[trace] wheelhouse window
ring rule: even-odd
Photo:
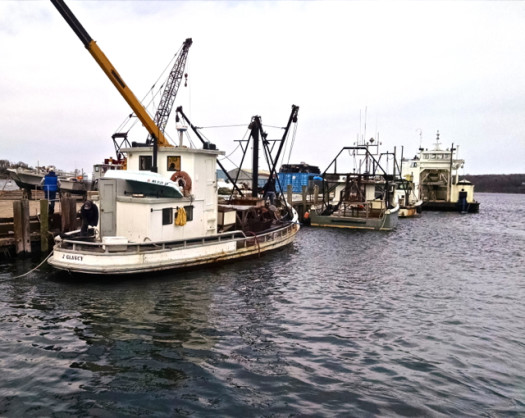
[[[180,171],[181,169],[181,157],[179,156],[168,156],[167,159],[167,171]]]
[[[162,224],[164,225],[168,225],[172,223],[173,223],[173,210],[170,206],[170,208],[166,208],[162,209]]]
[[[151,170],[152,166],[152,156],[139,156],[139,170]]]
[[[192,205],[188,205],[190,206],[184,206],[184,208],[186,212],[186,220],[189,221],[193,221],[193,210],[194,206]]]

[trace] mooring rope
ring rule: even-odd
[[[53,251],[51,251],[49,255],[37,266],[26,273],[15,277],[13,278],[16,279],[21,278],[26,276],[30,274],[36,270],[44,264],[50,257],[53,253]]]

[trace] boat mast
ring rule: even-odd
[[[251,136],[253,140],[252,145],[252,197],[258,197],[258,178],[259,174],[258,170],[259,150],[259,133],[265,141],[267,134],[262,131],[261,120],[260,116],[254,116],[249,126],[251,132]]]
[[[176,108],[177,120],[179,113],[186,122],[191,128],[200,141],[202,142],[204,149],[215,149],[216,147],[215,145],[204,139],[198,130],[199,128],[193,125],[183,111],[182,105]],[[217,163],[223,172],[224,172],[228,179],[232,184],[235,189],[239,192],[242,197],[243,195],[242,191],[239,188],[236,183],[231,177],[220,161],[217,158]]]
[[[276,168],[276,164],[277,165],[288,134],[292,122],[297,124],[299,107],[300,106],[292,105],[292,110],[288,122],[286,126],[274,161],[270,171],[270,175],[271,175],[277,172]]]
[[[453,142],[451,147],[450,154],[450,158],[449,177],[447,187],[447,201],[450,201],[451,195],[451,186],[452,178],[453,160],[454,148],[454,144]]]

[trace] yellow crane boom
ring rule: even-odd
[[[50,0],[57,9],[88,50],[95,60],[117,89],[139,119],[146,128],[151,136],[156,139],[159,146],[172,146],[165,137],[161,129],[158,127],[134,94],[128,87],[110,61],[83,27],[63,0]]]

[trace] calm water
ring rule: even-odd
[[[302,228],[294,245],[265,257],[204,270],[158,275],[138,280],[76,282],[47,268],[19,280],[14,278],[39,264],[40,258],[0,263],[0,416],[302,416],[525,416],[525,195],[478,194],[482,213],[472,215],[426,212],[421,219],[401,220],[398,229],[391,233],[358,232]]]

